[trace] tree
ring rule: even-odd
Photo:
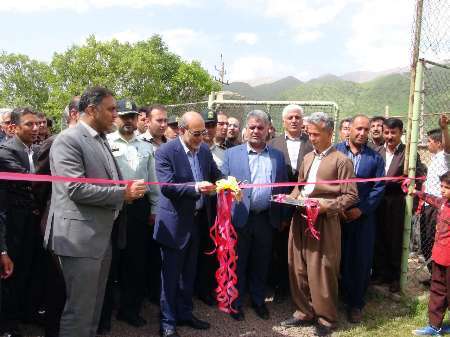
[[[138,104],[195,102],[200,100],[204,100],[211,90],[220,90],[219,86],[201,66],[199,62],[186,62],[177,55],[169,51],[167,46],[159,35],[154,35],[150,39],[131,44],[120,42],[114,39],[109,41],[99,41],[92,35],[80,46],[75,44],[62,53],[55,53],[49,65],[29,59],[26,55],[2,54],[0,58],[0,103],[11,106],[29,105],[43,110],[57,119],[73,95],[80,95],[87,87],[96,85],[105,86],[114,92],[117,98],[126,97],[135,100]]]
[[[50,73],[50,69],[48,65],[42,62],[31,60],[27,55],[0,53],[0,104],[11,107],[24,106],[31,106],[38,109],[44,109],[46,103],[49,97],[49,86],[48,81]]]

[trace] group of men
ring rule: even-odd
[[[306,182],[305,186],[244,188],[241,202],[234,202],[231,220],[238,236],[237,251],[238,297],[232,305],[231,317],[238,321],[245,320],[245,299],[248,292],[253,310],[262,320],[271,318],[266,303],[268,282],[274,288],[276,299],[282,300],[290,294],[296,309],[292,316],[280,323],[284,327],[314,325],[317,336],[328,336],[337,325],[337,300],[340,292],[347,307],[349,320],[355,323],[361,321],[364,298],[371,276],[378,282],[389,283],[391,291],[398,291],[403,224],[404,196],[399,181],[354,183],[347,179],[403,175],[404,149],[401,139],[403,126],[400,120],[355,116],[348,121],[346,137],[338,144],[332,145],[334,122],[326,113],[316,112],[308,116],[305,130],[303,111],[299,105],[287,105],[282,112],[283,132],[274,138],[270,117],[262,110],[251,110],[245,118],[244,143],[240,141],[240,121],[219,111],[188,111],[178,118],[169,118],[163,104],[139,108],[129,99],[116,100],[112,92],[102,87],[92,87],[71,101],[65,111],[67,129],[35,146],[39,125],[37,113],[29,109],[15,109],[11,114],[12,135],[0,147],[0,171],[46,174],[72,179],[52,182],[2,181],[0,187],[0,262],[3,266],[2,303],[2,329],[13,336],[20,336],[18,322],[44,318],[46,336],[90,337],[110,332],[115,283],[119,283],[120,299],[116,318],[138,328],[147,323],[140,310],[146,297],[160,305],[160,336],[178,337],[177,326],[187,326],[196,329],[210,329],[210,323],[194,316],[193,294],[209,305],[215,305],[215,257],[204,253],[213,249],[209,233],[216,215],[215,182],[228,175],[251,184],[269,184],[281,182]],[[302,209],[269,201],[274,194],[288,194],[294,199],[316,199],[319,209],[315,237]],[[436,149],[448,161],[449,145],[446,119],[442,117],[440,134],[444,139]],[[341,184],[320,184],[321,180],[340,180]]]

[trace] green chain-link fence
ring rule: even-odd
[[[417,0],[417,9],[415,21],[414,39],[415,53],[413,50],[412,73],[417,69],[421,68],[421,74],[414,79],[422,78],[421,91],[414,93],[413,99],[420,103],[417,126],[417,140],[411,139],[411,143],[418,141],[418,152],[423,162],[429,166],[432,156],[426,148],[428,131],[439,128],[438,121],[439,117],[443,112],[450,116],[450,0]],[[430,275],[428,270],[431,266],[429,257],[434,241],[432,223],[425,223],[423,215],[415,215],[412,219],[410,250],[408,265],[409,282],[416,283],[429,280]],[[416,67],[418,62],[422,67]]]

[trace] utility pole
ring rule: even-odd
[[[215,66],[215,70],[217,71],[219,76],[218,78],[214,77],[215,80],[223,85],[229,85],[228,79],[226,82],[224,80],[227,73],[225,69],[225,65],[224,63],[222,53],[220,56],[221,62],[220,60],[220,65],[219,67]]]

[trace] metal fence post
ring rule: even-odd
[[[411,133],[409,151],[408,173],[408,177],[414,182],[415,175],[416,171],[416,165],[418,144],[419,132],[419,117],[421,108],[423,87],[423,77],[424,67],[423,60],[419,60],[417,63],[414,91],[414,96],[411,126]],[[406,197],[406,201],[403,236],[402,254],[401,267],[400,286],[402,293],[405,293],[406,287],[408,267],[409,250],[413,204],[413,197],[409,194],[414,191],[414,183],[409,185],[409,192]]]

